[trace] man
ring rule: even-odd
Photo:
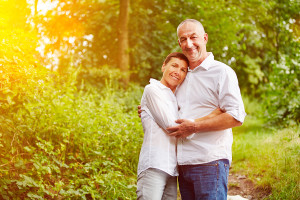
[[[177,90],[175,94],[180,108],[179,115],[182,119],[176,120],[179,125],[166,129],[171,132],[169,135],[179,137],[177,147],[177,156],[179,168],[179,185],[181,196],[183,200],[198,199],[216,199],[218,200],[227,199],[227,188],[229,168],[232,158],[232,154],[231,150],[233,138],[231,128],[242,125],[246,115],[240,92],[236,75],[234,71],[228,66],[215,60],[212,52],[207,52],[206,47],[208,40],[208,35],[199,21],[192,19],[187,19],[180,23],[177,29],[178,41],[183,53],[189,59],[189,71],[184,82]],[[206,115],[218,107],[225,113],[205,120],[192,122],[185,119],[195,119]]]

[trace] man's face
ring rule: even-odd
[[[190,63],[191,64],[197,62],[202,62],[204,59],[206,51],[206,44],[208,39],[208,35],[203,31],[199,24],[191,22],[185,22],[178,30],[178,41],[184,55],[189,59]]]
[[[173,56],[167,64],[163,64],[162,68],[163,76],[161,80],[161,83],[168,87],[174,92],[177,86],[182,83],[186,76],[188,70],[188,66],[187,62],[178,58],[174,57]]]

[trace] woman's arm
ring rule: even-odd
[[[161,127],[166,130],[169,127],[176,125],[178,125],[174,122],[179,118],[178,113],[178,109],[175,96],[174,95],[174,99],[168,98],[171,96],[166,95],[163,91],[158,88],[151,87],[147,87],[144,91],[144,101],[146,102],[146,106],[147,108],[150,112],[156,123]]]

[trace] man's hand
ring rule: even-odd
[[[195,133],[195,123],[190,121],[191,120],[181,119],[177,119],[179,120],[174,121],[180,125],[172,127],[167,128],[167,131],[171,132],[169,134],[170,136],[174,136],[178,138],[184,138],[194,133]]]
[[[138,114],[141,119],[141,114],[142,110],[141,109],[141,105],[138,105],[137,109],[138,107]]]

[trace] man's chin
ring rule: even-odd
[[[198,57],[199,56],[191,56],[189,57],[188,58],[189,62],[197,62],[199,60]]]

